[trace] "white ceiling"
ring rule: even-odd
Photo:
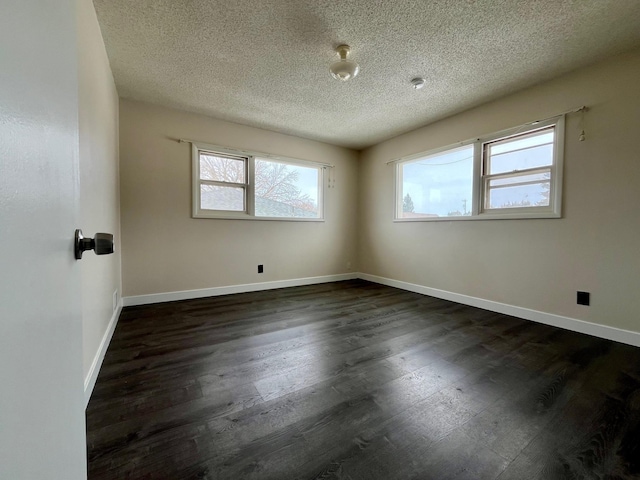
[[[640,45],[640,0],[227,0],[93,0],[120,96],[206,114],[221,119],[359,149],[596,61]],[[362,65],[359,76],[345,84],[331,78],[328,67],[337,57],[333,49],[342,42],[351,45],[351,58]],[[413,90],[409,79],[423,75],[428,83],[423,90]]]

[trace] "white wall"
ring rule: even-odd
[[[79,149],[80,171],[80,215],[78,227],[82,229],[85,236],[92,236],[97,232],[113,233],[115,237],[115,254],[97,257],[93,252],[85,252],[80,263],[82,280],[81,286],[83,326],[83,366],[86,386],[94,372],[91,368],[99,358],[101,343],[114,313],[112,296],[115,290],[121,293],[119,186],[118,159],[118,97],[92,1],[90,0],[77,0],[79,84]]]
[[[351,262],[351,269],[356,270],[357,186],[357,152],[322,143],[222,121],[203,116],[129,100],[120,100],[121,201],[123,258],[123,296],[132,296],[332,275],[348,272],[347,262]],[[325,222],[262,221],[191,218],[191,144],[176,142],[180,138],[194,139],[201,142],[313,161],[334,164],[335,187],[326,191]],[[257,264],[264,264],[264,274],[257,274]]]
[[[640,49],[446,119],[379,144],[363,152],[360,159],[359,230],[360,271],[370,274],[497,302],[639,332],[640,287],[640,160],[636,143],[640,126]],[[580,115],[568,115],[566,126],[563,219],[394,223],[394,166],[385,163],[392,159],[453,144],[460,141],[554,115],[585,104],[590,109],[585,118],[586,142],[578,142]],[[590,291],[592,295],[590,307],[576,305],[576,290]]]

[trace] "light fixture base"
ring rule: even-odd
[[[336,51],[338,54],[341,60],[346,60],[350,52],[350,46],[345,44],[343,44],[336,47]]]
[[[416,77],[411,80],[412,87],[417,90],[421,89],[425,86],[426,82],[425,78],[420,77]]]
[[[359,72],[359,66],[356,62],[347,59],[350,52],[350,46],[343,44],[336,47],[336,52],[340,58],[339,60],[332,63],[330,67],[331,76],[336,79],[345,82],[357,76]]]

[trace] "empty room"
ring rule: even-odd
[[[0,479],[542,479],[640,479],[640,155],[634,142],[640,127],[640,2],[632,0],[452,1],[235,1],[24,0],[8,6],[2,21],[0,212],[2,248],[0,358]]]

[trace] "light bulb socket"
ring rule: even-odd
[[[348,45],[342,44],[344,45],[339,45],[336,49],[336,51],[341,60],[346,60],[350,52],[350,48]]]

